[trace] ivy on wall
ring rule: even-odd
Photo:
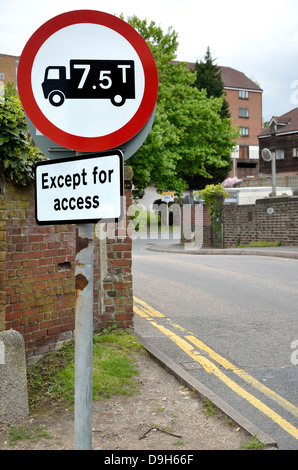
[[[216,208],[216,205],[218,205],[218,201],[223,201],[225,197],[229,197],[230,195],[226,189],[222,187],[220,183],[216,185],[212,184],[208,185],[203,189],[199,191],[194,191],[194,195],[200,196],[199,197],[205,200],[205,204],[209,206],[211,216],[214,217]]]
[[[206,205],[208,205],[211,216],[212,222],[212,246],[215,248],[223,248],[223,206],[224,198],[230,195],[226,189],[225,190],[220,183],[216,185],[213,184],[207,185],[204,189],[194,193],[198,194],[200,198],[204,199]]]
[[[25,186],[34,180],[34,166],[36,162],[46,158],[32,142],[31,138],[28,134],[25,116],[20,100],[16,92],[12,87],[8,87],[0,97],[0,171],[4,176],[6,180]]]

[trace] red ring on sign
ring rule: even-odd
[[[78,10],[58,15],[41,26],[29,39],[21,55],[18,68],[18,89],[21,101],[28,118],[44,136],[62,146],[74,150],[86,152],[103,151],[118,147],[132,138],[143,128],[151,116],[156,102],[158,91],[158,75],[156,65],[152,54],[147,44],[137,31],[124,21],[107,13],[90,10]],[[40,109],[35,99],[32,88],[31,77],[32,69],[35,58],[40,48],[49,37],[63,28],[80,23],[89,23],[101,25],[114,30],[125,38],[131,45],[138,55],[143,66],[145,81],[144,94],[140,106],[132,118],[121,128],[105,136],[93,137],[86,137],[70,134],[62,130],[49,121]]]

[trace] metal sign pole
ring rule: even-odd
[[[272,159],[271,163],[272,173],[272,196],[275,197],[276,195],[276,152],[272,152]]]
[[[81,224],[76,226],[76,249],[75,272],[75,381],[75,420],[74,441],[76,450],[92,450],[92,364],[93,342],[93,258],[94,228],[94,224]]]
[[[60,146],[60,150],[71,148],[76,154],[111,151],[124,145],[130,149],[126,154],[126,159],[133,155],[145,140],[153,124],[158,90],[158,72],[152,52],[140,34],[128,24],[112,15],[103,12],[90,10],[79,10],[61,14],[44,23],[31,37],[25,46],[20,58],[18,69],[18,90],[23,107],[36,131],[47,139],[46,150],[52,147],[51,141]],[[92,449],[92,370],[93,316],[93,253],[95,220],[120,220],[123,214],[117,194],[123,195],[123,156],[121,151],[109,155],[109,167],[99,172],[95,162],[91,174],[91,178],[88,183],[86,167],[79,167],[80,171],[68,173],[68,160],[64,159],[46,168],[47,162],[40,162],[36,166],[36,220],[39,225],[64,222],[77,223],[75,281],[75,449]],[[53,68],[60,71],[57,90],[50,90],[53,79],[49,81],[49,71]],[[105,60],[104,72],[100,68],[103,64],[101,57],[108,40],[110,56],[118,59]],[[99,74],[99,83],[95,86],[92,81],[94,66]],[[127,98],[132,103],[119,114],[119,106],[124,106]],[[86,24],[92,24],[92,34],[85,35]],[[70,48],[57,47],[57,42],[71,44]],[[78,196],[81,189],[87,185],[90,192],[87,196],[86,189]],[[73,58],[77,56],[79,50],[81,59],[75,63]],[[117,191],[109,184],[120,183]],[[58,154],[49,154],[55,163]],[[111,204],[114,213],[105,213]],[[72,95],[74,85],[79,94]],[[77,71],[81,75],[77,86]],[[100,105],[97,100],[104,100],[104,106]],[[75,37],[71,26],[76,26]],[[71,77],[66,78],[67,67]],[[63,94],[58,85],[63,85]],[[76,198],[72,192],[77,189]],[[107,111],[110,119],[106,120]],[[94,102],[89,105],[90,98]]]

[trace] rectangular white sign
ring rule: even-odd
[[[36,220],[39,225],[71,223],[95,223],[99,221],[115,221],[120,220],[123,214],[123,154],[119,149],[101,154],[88,154],[68,158],[37,163],[35,173]]]

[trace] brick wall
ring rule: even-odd
[[[128,215],[127,218],[117,224],[107,224],[107,230],[108,236],[106,245],[103,250],[106,250],[106,267],[105,271],[101,273],[102,285],[101,299],[103,304],[101,308],[100,322],[99,327],[110,326],[114,324],[121,328],[127,328],[132,326],[133,314],[132,266],[132,239],[130,231],[130,220]],[[126,215],[129,214],[132,201],[131,188],[126,191]]]
[[[34,186],[25,188],[6,183],[6,191],[0,195],[0,330],[14,329],[20,332],[24,337],[27,360],[56,348],[62,342],[72,337],[74,332],[75,278],[74,274],[75,254],[76,225],[38,226],[35,221]],[[132,325],[133,314],[132,301],[131,250],[131,238],[118,237],[118,224],[114,225],[113,238],[100,241],[96,235],[94,239],[94,329],[100,329],[114,324],[126,328]],[[125,193],[127,208],[131,203],[131,183],[127,180]],[[130,220],[125,220],[124,224],[128,224]],[[101,267],[105,265],[106,271]]]
[[[195,240],[196,228],[196,224],[204,223],[202,228],[203,232],[202,241],[202,246],[212,246],[212,227],[211,220],[210,211],[208,206],[203,206],[203,215],[202,219],[197,215],[197,221],[196,218],[195,206],[186,205],[181,208],[181,243],[193,243]]]
[[[260,240],[273,242],[280,241],[282,245],[298,244],[298,197],[277,197],[275,198],[266,198],[257,200],[255,205],[248,205],[238,206],[234,204],[228,204],[224,205],[224,220],[223,224],[224,236],[224,248],[235,247],[238,243],[246,244],[252,241],[258,241]]]
[[[5,330],[5,320],[6,298],[6,294],[5,290],[6,286],[5,282],[6,280],[6,215],[5,206],[6,208],[5,198],[0,196],[0,331]]]
[[[256,201],[256,205],[246,205],[224,204],[223,209],[223,248],[232,248],[242,244],[248,244],[252,241],[262,241],[275,242],[280,241],[282,245],[298,245],[298,197],[278,197],[274,198],[264,198]],[[203,219],[203,247],[215,247],[213,230],[208,206],[204,206]],[[185,218],[184,223],[191,224],[191,230],[194,234],[194,208],[192,208],[192,217]],[[181,243],[188,242],[181,235]],[[189,228],[184,231],[189,234]]]
[[[234,204],[224,204],[223,230],[224,246],[226,248],[234,247],[240,244],[247,244],[253,241],[257,241],[259,236],[256,220],[257,220],[257,216],[255,208],[255,205],[247,205],[243,206]]]

